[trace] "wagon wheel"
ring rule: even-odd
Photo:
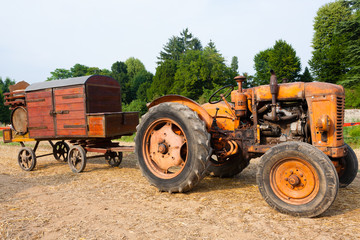
[[[86,165],[86,155],[85,151],[81,146],[77,145],[71,147],[68,154],[68,163],[70,167],[71,170],[75,173],[79,173],[83,171],[85,169]]]
[[[116,167],[120,165],[122,161],[123,155],[123,153],[121,152],[115,153],[117,152],[109,152],[105,154],[105,159],[110,166],[112,167]]]
[[[319,215],[328,209],[336,198],[339,186],[339,180],[334,166],[330,160],[325,154],[315,147],[309,144],[300,142],[290,142],[277,145],[264,154],[260,162],[256,178],[261,193],[268,204],[280,212],[296,216],[307,217],[313,217]]]
[[[53,147],[53,153],[54,157],[57,161],[61,161],[66,162],[67,160],[69,149],[70,148],[68,144],[67,143],[63,141],[58,141],[60,142],[56,142],[56,143]]]
[[[27,147],[22,147],[24,148],[21,148],[18,154],[18,163],[21,168],[26,171],[31,171],[35,168],[36,164],[36,158],[35,154],[33,150]]]

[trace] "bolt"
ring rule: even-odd
[[[304,174],[300,173],[300,177],[303,177],[303,175]]]
[[[288,181],[288,178],[283,179],[286,181]]]
[[[294,171],[290,170],[290,174],[293,174],[293,172]]]

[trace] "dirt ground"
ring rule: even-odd
[[[119,168],[110,168],[102,158],[90,159],[84,172],[80,174],[73,174],[66,163],[58,162],[51,156],[38,159],[37,167],[31,172],[23,172],[16,162],[19,146],[0,146],[0,239],[315,239],[360,239],[360,176],[348,187],[340,190],[335,203],[320,217],[310,219],[293,217],[278,213],[267,205],[258,191],[255,178],[257,160],[253,160],[249,167],[236,177],[231,179],[205,178],[193,191],[183,194],[160,193],[142,177],[134,154],[127,154]],[[36,154],[48,153],[51,149],[43,143]],[[359,158],[360,150],[356,150]]]

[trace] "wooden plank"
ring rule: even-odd
[[[68,110],[71,111],[83,111],[85,116],[84,105],[84,104],[82,101],[82,103],[66,104],[56,104],[56,111]]]
[[[57,121],[58,120],[68,120],[81,119],[85,119],[85,115],[83,110],[79,110],[77,111],[70,111],[66,114],[56,114]]]
[[[38,91],[30,92],[26,93],[26,98],[28,101],[28,99],[45,98],[51,97],[52,94],[51,89],[47,89],[42,91]]]
[[[86,136],[86,130],[84,129],[57,129],[57,135],[60,136],[70,136],[68,137],[75,136]]]
[[[66,95],[80,94],[84,93],[84,86],[79,86],[81,87],[75,87],[63,88],[59,88],[54,90],[54,94],[55,96]]]
[[[63,104],[67,104],[80,103],[84,103],[84,98],[74,98],[70,99],[64,98],[62,98],[66,96],[57,96],[56,95],[55,100],[56,105]],[[73,95],[68,95],[71,96]]]
[[[103,116],[88,116],[88,123],[89,129],[88,131],[89,137],[105,137],[105,135],[104,128],[105,128],[104,124],[105,124]]]
[[[64,125],[85,125],[86,123],[85,118],[81,119],[61,119],[63,120],[57,119],[57,124],[58,128],[63,128]]]

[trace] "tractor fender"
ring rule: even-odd
[[[186,97],[178,95],[168,95],[157,98],[148,105],[147,106],[149,109],[161,103],[168,102],[173,102],[182,104],[188,107],[192,110],[196,112],[200,118],[200,119],[204,121],[208,130],[211,128],[212,123],[213,119],[205,109],[200,105],[196,102]]]

